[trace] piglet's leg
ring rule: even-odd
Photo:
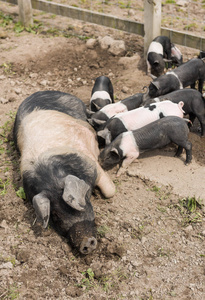
[[[116,191],[116,190],[115,186],[113,182],[107,173],[98,165],[98,170],[97,168],[98,173],[97,182],[96,180],[96,185],[98,186],[102,193],[106,198],[110,198],[113,197]]]
[[[128,154],[124,160],[123,160],[121,168],[119,169],[117,173],[117,177],[118,177],[122,174],[125,173],[129,165],[139,156],[139,152],[137,151],[135,152],[129,153],[129,156]]]
[[[187,165],[191,162],[192,158],[192,146],[191,142],[187,142],[185,149],[186,151],[186,160],[185,164]]]

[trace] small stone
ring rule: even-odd
[[[36,73],[30,73],[29,76],[31,78],[37,78],[38,76],[38,74]]]
[[[2,220],[1,224],[0,222],[0,227],[5,229],[9,227],[8,226],[6,220]]]
[[[17,88],[13,91],[18,95],[22,92],[21,88]]]
[[[4,263],[0,265],[0,269],[12,269],[13,268],[13,264],[11,262],[8,262]]]
[[[0,39],[6,39],[7,37],[7,35],[4,31],[0,30]]]
[[[186,227],[185,230],[187,232],[189,232],[193,230],[193,229],[192,225],[190,225]]]
[[[47,85],[48,81],[46,80],[44,80],[40,82],[40,85],[45,86]]]
[[[122,91],[123,93],[127,93],[129,90],[129,88],[125,86],[123,88],[122,86]]]
[[[93,38],[89,39],[88,39],[86,43],[87,48],[90,49],[94,49],[97,44],[97,40],[95,39],[91,39]]]
[[[9,102],[8,100],[4,98],[0,98],[0,102],[3,104],[5,104]]]

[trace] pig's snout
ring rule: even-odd
[[[87,238],[84,238],[82,242],[81,243],[80,248],[80,252],[83,254],[88,254],[92,252],[92,251],[96,249],[97,243],[97,241],[95,237],[91,237]]]

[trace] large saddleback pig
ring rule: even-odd
[[[137,93],[124,99],[118,102],[109,104],[105,106],[98,111],[90,115],[90,118],[88,118],[88,122],[93,126],[96,131],[100,130],[107,120],[117,114],[129,111],[138,107],[142,104],[143,98],[144,93]]]
[[[186,164],[190,163],[192,158],[192,144],[188,140],[188,136],[189,130],[187,124],[188,120],[184,119],[174,116],[168,116],[163,118],[149,124],[139,129],[133,131],[129,131],[122,133],[110,144],[104,148],[104,150],[100,154],[99,160],[104,169],[110,168],[117,164],[122,163],[121,167],[118,171],[117,176],[119,176],[126,171],[127,167],[138,157],[140,153],[145,151],[163,147],[172,142],[178,145],[178,149],[175,156],[181,155],[184,147],[186,151]]]
[[[172,92],[152,99],[148,99],[144,104],[144,106],[148,105],[151,103],[159,102],[160,101],[169,100],[175,103],[178,103],[182,101],[184,102],[183,110],[185,115],[188,114],[190,119],[191,123],[193,123],[196,117],[199,121],[201,126],[201,136],[205,136],[205,100],[201,93],[194,89],[185,88],[187,89],[177,90]]]
[[[99,110],[106,105],[112,103],[114,103],[113,86],[109,77],[105,76],[100,76],[96,78],[91,94],[90,103],[90,110],[94,112],[98,111]]]
[[[133,110],[123,113],[121,113],[108,120],[105,125],[104,129],[97,132],[98,139],[100,144],[104,144],[108,145],[120,134],[126,131],[132,131],[140,128],[144,126],[161,118],[168,116],[177,116],[183,118],[183,114],[184,112],[182,108],[184,104],[182,100],[177,104],[176,104],[168,100],[166,101],[151,104],[144,107],[137,108]]]
[[[149,85],[147,93],[144,95],[143,100],[145,100],[167,94],[175,90],[183,89],[188,86],[191,86],[191,88],[195,88],[196,81],[198,81],[198,89],[200,93],[202,93],[203,85],[205,78],[205,60],[197,58],[193,58],[175,69],[171,71],[169,71],[165,74],[153,80]]]
[[[19,107],[16,117],[14,127],[14,142],[21,155],[21,161],[20,168],[26,197],[32,202],[37,216],[37,220],[42,222],[45,229],[51,216],[54,225],[58,232],[68,238],[73,246],[79,249],[82,254],[86,254],[95,249],[97,245],[95,219],[93,210],[90,199],[94,187],[98,186],[105,197],[112,197],[115,192],[115,186],[109,177],[100,166],[98,162],[99,151],[95,133],[93,128],[86,121],[86,108],[83,102],[75,96],[57,91],[45,91],[35,93],[24,100]]]

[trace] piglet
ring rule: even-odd
[[[94,112],[98,111],[99,110],[106,105],[112,103],[114,103],[114,99],[113,92],[114,94],[113,87],[113,86],[109,77],[105,76],[100,76],[96,78],[91,94],[90,105],[90,110]]]
[[[175,90],[182,89],[186,87],[191,86],[191,88],[195,88],[196,81],[198,81],[198,89],[200,93],[202,93],[203,85],[205,78],[205,63],[203,59],[194,58],[184,63],[177,68],[171,71],[166,72],[166,74],[159,77],[153,80],[149,86],[146,94],[144,95],[143,100],[144,101],[150,98],[154,98],[163,95],[167,94]]]
[[[137,93],[124,99],[118,102],[109,104],[103,107],[98,111],[94,113],[89,115],[88,120],[89,123],[93,126],[96,131],[100,130],[106,122],[109,119],[115,115],[119,114],[120,113],[126,112],[139,107],[142,103],[143,99],[143,93]]]
[[[176,104],[168,100],[166,101],[160,102],[148,105],[147,107],[142,107],[123,113],[121,113],[108,120],[103,130],[97,132],[98,140],[102,147],[103,141],[107,145],[113,141],[119,134],[126,131],[135,130],[140,128],[154,121],[164,117],[172,115],[173,116],[177,116],[183,118],[183,114],[184,112],[182,108],[184,104],[182,100],[177,104]]]
[[[168,100],[172,101],[174,103],[178,103],[181,101],[185,102],[184,103],[183,109],[185,115],[188,114],[190,119],[191,123],[193,123],[196,117],[199,121],[201,126],[201,136],[205,136],[205,100],[201,93],[197,90],[193,89],[186,88],[186,89],[177,90],[167,94],[152,99],[148,99],[144,104],[144,106],[161,101]]]
[[[132,131],[125,132],[119,135],[112,143],[105,147],[103,151],[100,153],[99,160],[101,164],[104,169],[110,168],[122,162],[122,167],[118,170],[117,175],[118,176],[125,172],[129,165],[136,159],[137,159],[140,153],[145,151],[163,147],[172,142],[179,146],[175,155],[176,156],[180,156],[184,148],[186,152],[186,164],[190,163],[192,159],[192,144],[188,140],[188,136],[189,130],[187,124],[187,120],[174,116],[167,116],[167,117],[160,119],[145,126],[139,129]]]
[[[164,73],[165,63],[166,60],[168,63],[168,67],[171,67],[171,43],[170,39],[166,36],[157,36],[151,43],[148,49],[147,56],[147,74],[149,75],[158,77]]]

